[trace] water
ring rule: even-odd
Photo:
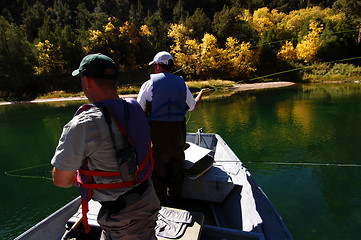
[[[241,92],[231,97],[202,102],[198,109],[191,114],[187,126],[189,132],[195,132],[201,126],[205,132],[219,133],[253,175],[258,183],[269,198],[285,222],[295,239],[355,239],[359,232],[361,209],[361,167],[356,167],[316,165],[326,163],[361,164],[359,151],[361,143],[361,84],[335,84],[317,85],[313,84],[277,89],[263,90],[252,92]],[[0,179],[3,184],[3,188],[0,207],[0,239],[12,239],[78,195],[75,188],[63,189],[53,186],[50,180],[38,178],[23,178],[6,176],[3,172],[40,165],[45,166],[13,172],[31,176],[50,176],[50,162],[63,126],[71,117],[81,102],[63,103],[31,104],[0,106]],[[268,164],[266,163],[290,163],[288,164]]]

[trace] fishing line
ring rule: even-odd
[[[313,166],[323,166],[342,167],[361,167],[361,164],[357,164],[351,163],[350,164],[346,163],[322,163],[304,162],[276,162],[270,161],[272,162],[262,161],[248,161],[242,163],[257,163],[275,165],[294,165]]]
[[[40,179],[52,180],[52,178],[46,177],[46,173],[50,173],[52,171],[36,172],[38,173],[42,173],[43,175],[44,176],[28,175],[24,175],[30,173],[17,173],[15,172],[20,172],[22,171],[31,169],[46,166],[50,165],[47,163],[48,164],[43,164],[30,167],[23,168],[9,171],[4,172],[5,175],[13,177],[27,178]]]
[[[272,45],[274,44],[283,42],[288,41],[298,40],[299,38],[298,36],[297,38],[293,38],[278,40],[279,41],[266,42],[262,44],[254,46],[249,49],[252,49],[262,47],[268,45]],[[333,32],[322,34],[320,35],[330,35],[342,33],[353,32],[358,32],[359,30],[360,29],[356,29],[352,30],[347,30],[343,31]]]
[[[319,65],[313,64],[315,65],[313,65],[302,67],[297,68],[284,71],[274,73],[262,76],[249,79],[247,80],[250,81],[255,80],[268,77],[282,74],[295,71],[301,70],[314,67]],[[325,64],[329,64],[334,63],[348,61],[357,59],[361,59],[361,57],[352,57],[354,58],[349,58],[337,60],[328,62],[324,62]],[[240,81],[236,83],[241,83],[244,81]]]

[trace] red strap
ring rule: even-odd
[[[88,221],[87,214],[89,210],[88,207],[88,202],[86,201],[82,198],[81,197],[82,213],[83,223],[85,230],[86,235],[90,230],[90,225],[89,227]]]
[[[150,173],[151,173],[154,166],[154,161],[153,157],[152,152],[153,151],[149,143],[148,144],[148,150],[149,150],[147,155],[145,159],[150,158],[150,166],[147,173],[146,174],[142,181],[143,181],[149,177]],[[138,171],[143,170],[141,169],[145,169],[144,168],[148,162],[149,161],[143,161],[141,165],[140,164],[139,168],[135,174],[135,178],[137,179],[137,175]]]
[[[120,172],[113,172],[97,171],[86,170],[84,169],[79,169],[80,172],[85,175],[90,176],[94,176],[111,177],[118,177],[120,176]]]
[[[133,180],[133,181],[122,182],[112,183],[107,184],[85,183],[79,182],[83,188],[90,189],[107,189],[124,188],[134,186],[136,183],[137,182]]]

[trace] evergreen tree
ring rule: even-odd
[[[77,7],[77,11],[75,23],[78,33],[80,33],[88,30],[91,26],[92,19],[92,15],[88,10],[85,4],[86,3],[80,3]]]
[[[110,17],[114,17],[124,22],[128,20],[130,5],[129,0],[98,0],[97,3],[97,8],[96,12],[105,14],[107,20]]]
[[[51,19],[52,25],[55,26],[62,28],[63,28],[67,25],[74,25],[73,23],[72,14],[68,4],[63,2],[62,0],[55,0],[54,5],[53,7],[49,9],[48,13]]]
[[[186,11],[182,0],[178,0],[177,4],[176,5],[173,10],[173,22],[176,23],[184,23],[186,18],[187,18],[189,13]]]
[[[129,20],[133,23],[138,27],[139,27],[144,24],[144,16],[145,18],[143,11],[143,7],[140,0],[138,0],[137,5],[136,7],[134,3],[131,4],[131,5],[129,17]]]
[[[38,34],[39,28],[43,25],[45,16],[46,16],[45,9],[44,5],[43,5],[38,2],[31,7],[28,6],[26,0],[24,0],[24,11],[22,15],[23,17],[23,22],[22,27],[26,34],[27,38],[30,42],[33,42],[37,37],[38,39]]]
[[[34,55],[34,50],[32,46],[26,39],[19,27],[14,23],[10,23],[2,16],[0,16],[0,62],[3,64],[0,64],[0,73],[1,79],[0,85],[4,90],[3,86],[4,87],[12,92],[21,94],[26,89],[28,82],[30,74],[34,74],[33,73],[32,65],[36,62]],[[6,81],[6,79],[10,80],[12,81]]]
[[[359,0],[337,0],[333,5],[333,9],[337,10],[341,10],[345,12],[353,25],[359,25],[360,27],[361,21],[361,1]]]
[[[220,42],[225,42],[228,37],[233,37],[240,40],[245,41],[250,41],[250,36],[246,32],[249,28],[245,22],[242,22],[236,18],[242,11],[240,8],[236,7],[229,8],[229,7],[225,5],[221,12],[217,12],[214,14],[214,18],[212,23],[212,27],[217,37]]]
[[[168,24],[165,23],[158,12],[148,16],[146,20],[146,23],[149,27],[151,32],[151,36],[149,38],[151,44],[153,48],[154,53],[164,50],[168,50],[170,45],[170,41],[167,37],[168,29]]]
[[[191,38],[196,38],[194,39],[200,40],[202,39],[205,33],[210,33],[211,28],[210,25],[210,21],[202,9],[198,8],[197,8],[193,15],[186,19],[185,24],[186,27],[193,30],[191,36]]]

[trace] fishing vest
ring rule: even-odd
[[[152,91],[152,98],[151,113],[148,120],[167,121],[183,121],[186,113],[185,111],[186,97],[186,85],[183,78],[169,73],[161,73],[157,74],[152,74],[151,78],[153,86]]]
[[[78,170],[76,179],[81,197],[83,220],[86,233],[90,231],[87,219],[88,203],[92,196],[92,189],[111,189],[131,187],[140,184],[149,177],[153,169],[153,162],[151,146],[149,125],[143,110],[136,100],[130,98],[125,100],[121,99],[103,101],[92,104],[85,104],[80,107],[75,114],[75,116],[93,107],[98,107],[102,112],[108,125],[110,134],[112,139],[113,145],[118,162],[118,167],[117,171],[108,172],[104,171],[91,171],[88,167],[88,159],[86,159],[80,169]],[[128,142],[128,148],[117,150],[114,137],[111,128],[111,120],[114,120],[119,129]],[[127,181],[105,184],[94,183],[93,176],[98,176],[106,178],[119,177]],[[123,160],[129,161],[124,163]],[[134,157],[131,156],[134,152]]]

